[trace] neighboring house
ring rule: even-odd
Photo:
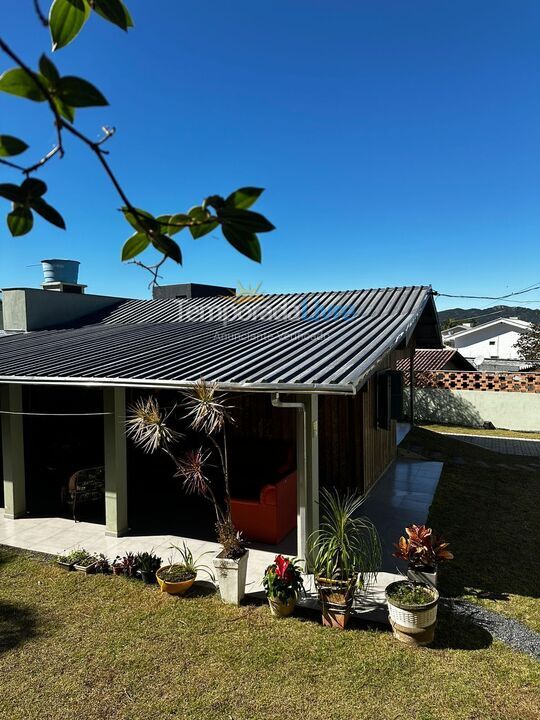
[[[3,290],[5,330],[16,331],[0,339],[0,391],[2,415],[4,502],[7,517],[17,517],[36,508],[53,516],[68,479],[77,469],[104,464],[104,532],[118,537],[154,513],[153,534],[166,534],[163,518],[170,509],[185,522],[191,536],[200,537],[202,526],[189,509],[190,498],[174,496],[177,487],[165,457],[146,457],[126,442],[124,428],[127,405],[145,393],[157,393],[162,404],[176,405],[179,390],[188,388],[201,377],[228,393],[237,421],[231,441],[231,482],[241,476],[245,483],[232,491],[261,505],[267,484],[286,483],[281,502],[288,504],[278,514],[283,520],[292,504],[297,536],[297,554],[304,557],[306,537],[318,524],[319,485],[368,491],[396,457],[396,420],[402,412],[402,374],[396,371],[396,362],[410,355],[414,346],[441,348],[441,336],[431,288],[426,286],[347,291],[282,294],[241,297],[210,286],[190,286],[189,294],[170,288],[158,292],[171,296],[162,299],[133,300],[84,294],[80,285],[58,291],[30,289]],[[274,532],[286,532],[276,520]]]
[[[438,370],[448,370],[475,371],[476,367],[470,362],[458,351],[446,348],[444,349],[416,349],[414,354],[413,363],[413,371]],[[411,366],[410,358],[405,358],[398,361],[395,368],[406,374],[410,372]]]
[[[514,318],[500,318],[491,321],[454,332],[455,328],[442,332],[443,341],[446,346],[457,349],[468,360],[474,363],[479,370],[503,370],[514,371],[526,366],[524,361],[519,358],[515,344],[521,334],[528,331],[532,327],[530,323]]]

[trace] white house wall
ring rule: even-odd
[[[477,332],[471,333],[461,337],[456,337],[452,338],[452,346],[459,350],[466,358],[471,359],[481,356],[486,359],[493,357],[504,359],[519,359],[515,344],[521,334],[514,330],[510,329],[508,325],[502,323],[486,328],[479,328]]]

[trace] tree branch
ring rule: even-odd
[[[35,11],[41,24],[46,28],[50,25],[47,18],[42,11],[40,6],[39,4],[39,0],[33,0],[34,6]]]
[[[34,83],[46,98],[55,120],[55,125],[57,136],[58,152],[62,158],[64,154],[61,131],[63,122],[52,96],[48,90],[38,77],[0,37],[0,49],[12,59],[27,75]]]

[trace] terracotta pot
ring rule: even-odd
[[[167,570],[170,566],[164,566],[156,572],[156,578],[162,592],[178,595],[184,595],[193,585],[195,581],[195,577],[189,579],[184,581],[176,582],[170,582],[160,576],[161,573]]]
[[[285,603],[278,598],[274,598],[268,597],[268,601],[271,612],[274,617],[286,617],[291,615],[294,611],[296,605],[297,599],[296,594],[287,599],[289,600]]]
[[[317,585],[323,625],[329,627],[344,629],[348,623],[354,599],[354,592],[356,585],[356,578],[352,578],[346,581],[340,581],[317,577],[315,580]],[[343,601],[339,602],[329,598],[340,594],[343,594]]]

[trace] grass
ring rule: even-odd
[[[448,539],[456,559],[441,566],[441,588],[444,594],[465,598],[517,619],[540,633],[540,565],[538,561],[538,535],[540,528],[540,491],[539,472],[526,471],[522,467],[525,457],[502,455],[475,445],[420,428],[414,428],[400,447],[422,446],[428,453],[437,452],[450,461],[445,463],[429,515],[428,523]],[[457,456],[464,458],[466,464],[455,464],[450,459]],[[496,463],[502,463],[508,467],[498,467]],[[486,463],[485,467],[474,462]]]
[[[492,641],[488,633],[467,621],[442,614],[434,648],[414,650],[399,644],[388,632],[358,624],[343,632],[322,627],[315,615],[273,620],[267,606],[248,605],[238,608],[223,605],[215,595],[201,591],[177,600],[137,581],[108,576],[91,576],[66,572],[32,554],[0,551],[0,717],[12,720],[33,719],[141,720],[153,717],[216,720],[260,720],[270,717],[304,717],[313,720],[348,717],[393,720],[531,720],[538,717],[540,665],[530,658]]]
[[[540,432],[517,431],[501,429],[489,429],[454,426],[431,424],[423,426],[424,429],[440,433],[444,433],[468,435],[478,435],[488,437],[504,437],[520,439],[540,439]]]

